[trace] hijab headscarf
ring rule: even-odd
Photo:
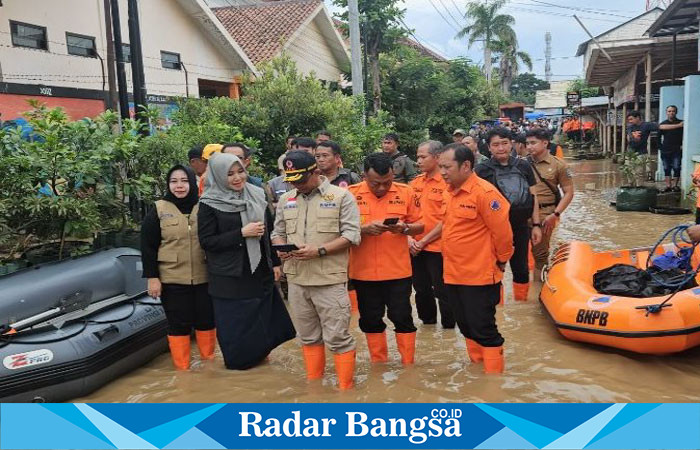
[[[174,166],[168,171],[166,181],[167,183],[166,192],[162,199],[175,205],[182,214],[190,214],[192,210],[198,201],[198,189],[196,181],[196,176],[194,172],[191,168],[179,164]],[[189,185],[189,193],[183,198],[177,198],[170,189],[170,179],[174,171],[178,170],[182,170],[186,173]]]
[[[232,165],[237,163],[246,170],[239,158],[235,155],[222,153],[215,153],[209,158],[207,173],[207,181],[205,185],[205,190],[200,201],[205,204],[217,210],[230,213],[240,212],[243,227],[252,222],[265,222],[265,210],[267,206],[264,190],[249,183],[244,183],[244,189],[240,192],[233,191],[228,182],[228,173]],[[255,272],[261,260],[260,239],[256,237],[250,237],[245,240],[250,264],[251,272]]]

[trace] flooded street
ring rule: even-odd
[[[357,325],[357,315],[353,316],[352,330],[358,342],[356,389],[342,393],[337,390],[331,354],[327,354],[326,376],[322,382],[306,382],[299,342],[291,341],[271,353],[268,362],[257,368],[243,372],[225,370],[220,355],[213,361],[200,362],[195,355],[191,372],[175,372],[168,354],[164,354],[146,366],[119,379],[89,396],[74,400],[82,402],[700,402],[700,348],[674,356],[644,356],[566,341],[554,328],[537,300],[538,289],[532,289],[529,303],[514,304],[508,285],[506,305],[498,313],[499,327],[506,340],[506,370],[503,376],[484,376],[482,366],[468,363],[464,340],[457,330],[442,330],[439,325],[418,325],[416,366],[405,368],[400,363],[392,332],[388,332],[390,363],[370,365],[366,342]],[[693,221],[693,216],[664,216],[647,213],[619,213],[609,206],[619,174],[616,166],[607,161],[569,161],[575,174],[577,194],[572,205],[563,216],[555,241],[583,240],[591,242],[596,249],[627,248],[653,244],[664,231],[677,224]]]

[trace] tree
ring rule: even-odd
[[[539,79],[533,73],[524,73],[515,77],[511,86],[511,98],[515,101],[521,102],[532,106],[536,100],[536,91],[550,89],[550,83],[544,80]]]
[[[499,10],[507,3],[507,0],[487,0],[483,3],[479,1],[470,1],[467,5],[467,10],[465,16],[472,23],[463,29],[457,34],[458,38],[468,37],[469,48],[478,40],[483,41],[484,55],[484,71],[487,81],[491,82],[492,74],[492,54],[496,40],[507,41],[510,37],[515,35],[513,28],[515,21],[513,16],[506,14],[499,14]]]
[[[402,0],[359,0],[360,24],[362,42],[369,61],[369,70],[372,80],[372,86],[373,109],[375,114],[381,109],[382,105],[381,76],[379,63],[380,55],[395,48],[398,37],[405,37],[406,31],[402,25],[405,10],[398,7]],[[335,5],[347,9],[347,0],[334,0]],[[348,15],[347,10],[338,16],[347,23]]]
[[[506,95],[510,94],[511,87],[513,80],[518,74],[521,62],[530,70],[532,70],[532,60],[529,54],[522,51],[518,51],[518,43],[516,35],[514,33],[505,40],[498,41],[494,43],[494,48],[498,53],[500,82],[502,92]]]
[[[568,87],[569,91],[577,91],[581,93],[581,98],[587,98],[599,96],[600,88],[596,87],[589,86],[587,82],[583,79],[579,78],[571,82]]]
[[[429,138],[450,142],[452,131],[457,128],[467,128],[475,121],[497,114],[499,104],[503,99],[499,90],[487,83],[479,68],[467,59],[452,60],[446,63],[436,63],[431,59],[421,55],[414,49],[400,46],[396,50],[381,56],[382,90],[384,96],[384,107],[394,124],[394,130],[400,134],[402,150],[410,154],[414,151],[419,143]]]

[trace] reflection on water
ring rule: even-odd
[[[415,367],[403,367],[399,361],[392,333],[388,333],[390,348],[390,363],[370,365],[365,339],[357,326],[357,317],[353,318],[352,329],[358,344],[356,388],[349,392],[338,392],[332,357],[328,354],[325,380],[316,382],[306,382],[300,348],[296,342],[290,342],[275,350],[264,365],[245,372],[226,371],[219,354],[216,360],[200,362],[195,358],[191,372],[174,372],[168,355],[163,355],[146,366],[123,377],[91,395],[77,400],[87,402],[696,402],[700,401],[700,348],[673,356],[644,356],[567,341],[558,334],[536,300],[538,292],[531,292],[530,302],[523,304],[512,303],[508,286],[507,304],[498,312],[499,327],[506,340],[506,373],[502,376],[484,376],[481,365],[471,365],[467,359],[464,339],[454,330],[442,330],[439,325],[419,326]],[[647,213],[619,213],[609,206],[619,175],[615,166],[608,161],[572,162],[577,192],[574,202],[564,215],[555,241],[582,240],[591,242],[596,249],[630,248],[653,244],[663,231],[679,223],[692,221],[692,216],[664,216]]]

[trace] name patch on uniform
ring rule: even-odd
[[[334,202],[323,202],[319,204],[320,208],[329,209],[334,209],[338,208],[338,204]]]
[[[499,211],[501,208],[500,202],[496,201],[498,200],[493,200],[492,202],[491,200],[490,206],[493,211]]]

